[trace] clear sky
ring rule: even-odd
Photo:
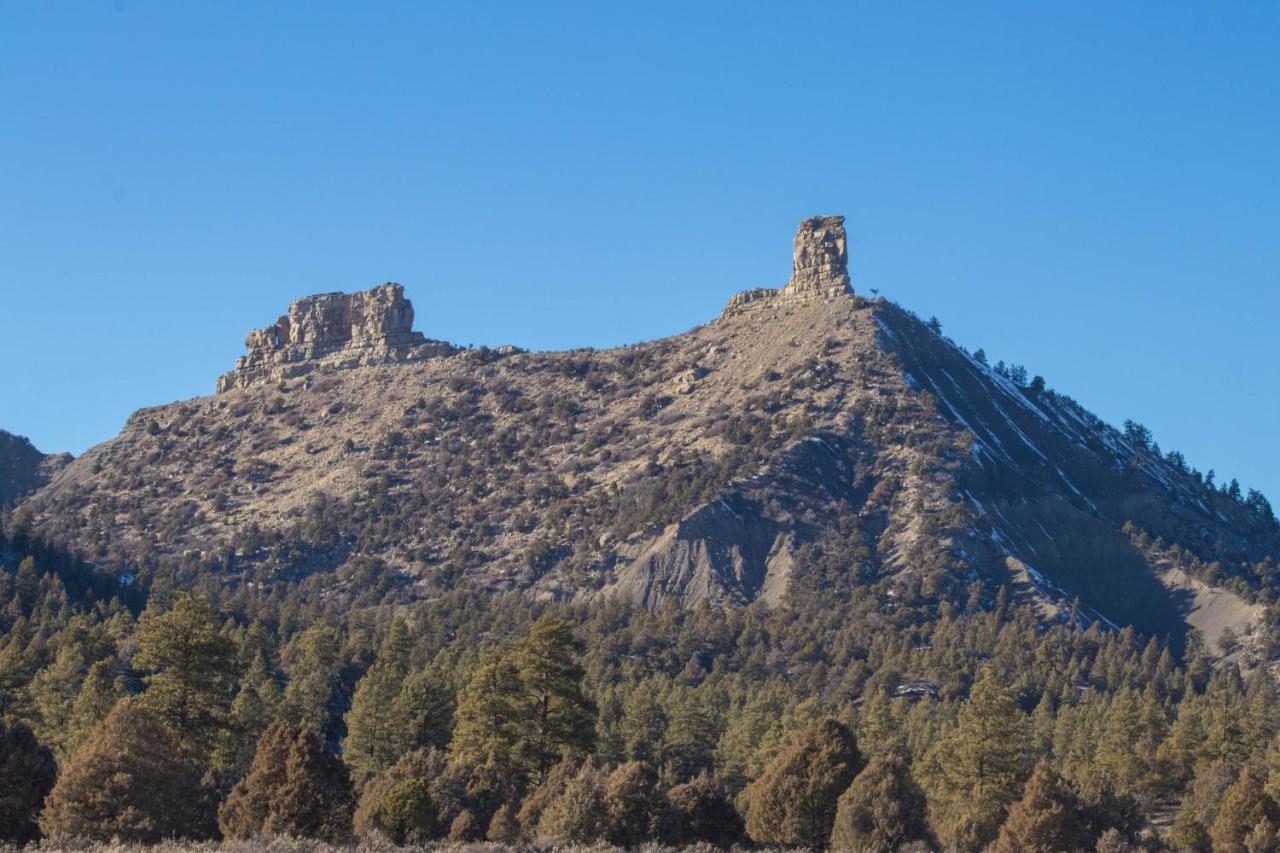
[[[420,332],[455,342],[545,348],[604,346],[663,336],[711,319],[734,291],[784,282],[795,222],[818,212],[848,216],[852,280],[941,322],[959,343],[1026,366],[1114,423],[1130,416],[1151,426],[1163,447],[1280,499],[1280,372],[1275,335],[1280,298],[1280,4],[1273,2],[924,3],[281,3],[0,0],[0,427],[29,436],[42,450],[79,452],[114,435],[135,408],[211,393],[216,375],[231,368],[248,329],[268,324],[298,295],[401,281],[415,304]]]

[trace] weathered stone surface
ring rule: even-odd
[[[260,382],[269,382],[304,375],[322,364],[336,368],[413,361],[456,352],[456,348],[444,342],[428,340],[412,329],[414,314],[411,302],[404,298],[402,285],[387,283],[367,291],[354,293],[328,293],[305,297],[294,302],[287,314],[268,327],[251,332],[246,339],[247,354],[238,359],[236,369],[217,380],[218,393]]]
[[[726,305],[725,312],[730,313],[750,307],[765,307],[853,294],[847,267],[847,244],[843,216],[817,216],[800,222],[794,242],[792,276],[784,287],[746,290],[735,294]]]
[[[800,222],[794,242],[792,277],[781,293],[785,294],[813,293],[819,295],[836,295],[852,292],[847,267],[847,247],[843,216],[817,216]]]

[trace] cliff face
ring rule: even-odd
[[[559,597],[619,595],[644,604],[779,600],[824,564],[915,590],[961,589],[977,578],[1005,584],[1043,605],[1046,618],[1103,618],[1177,640],[1206,602],[1229,603],[1209,621],[1243,630],[1257,613],[1226,590],[1190,588],[1184,581],[1196,561],[1220,563],[1219,578],[1262,578],[1280,546],[1274,518],[1210,489],[1168,461],[1130,442],[1065,396],[1000,376],[902,308],[852,294],[842,219],[822,216],[802,223],[794,244],[792,278],[783,288],[740,293],[717,320],[673,338],[612,350],[541,353],[457,349],[412,332],[412,309],[398,285],[301,299],[276,323],[249,336],[249,352],[212,396],[137,413],[118,437],[68,466],[28,502],[43,527],[91,557],[172,562],[260,582],[337,570],[367,556],[384,560],[424,595],[459,583]]]
[[[217,385],[218,393],[258,383],[268,383],[303,376],[319,368],[346,368],[363,365],[404,363],[452,353],[455,348],[438,341],[430,341],[412,329],[414,314],[411,302],[404,298],[402,285],[388,283],[367,291],[352,294],[330,293],[306,297],[292,303],[287,314],[268,327],[251,332],[245,341],[248,352],[237,361],[236,370],[219,378]]]

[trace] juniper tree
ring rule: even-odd
[[[128,842],[153,843],[170,837],[206,838],[215,831],[211,806],[201,782],[203,768],[194,760],[162,719],[137,700],[122,700],[69,757],[45,803],[39,825],[46,836],[72,836],[105,841],[115,838]]]
[[[22,722],[7,722],[0,717],[0,841],[21,845],[36,839],[40,833],[37,819],[45,797],[53,786],[57,775],[57,766],[51,751],[38,742],[30,728]]]
[[[219,810],[219,826],[226,837],[245,838],[260,835],[284,835],[334,841],[344,839],[350,834],[353,797],[346,767],[327,750],[315,731],[302,726],[278,721],[267,728],[260,740],[248,773],[235,787]]]
[[[830,843],[832,848],[838,850],[895,850],[907,842],[926,841],[929,837],[924,794],[911,776],[905,755],[900,750],[893,750],[874,757],[839,797]]]
[[[852,734],[845,725],[832,718],[821,718],[812,723],[766,767],[763,773],[746,792],[746,831],[756,843],[824,849],[830,840],[838,799],[860,769],[862,761]]]
[[[1094,841],[1085,829],[1085,820],[1077,801],[1067,784],[1046,760],[1041,760],[1027,783],[1021,799],[1011,807],[993,849],[994,853],[1058,853],[1071,850],[1090,849]]]

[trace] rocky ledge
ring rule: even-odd
[[[799,224],[794,242],[792,276],[783,288],[762,288],[744,291],[734,295],[724,310],[730,312],[749,306],[781,304],[844,296],[853,294],[847,267],[847,243],[843,216],[818,216],[804,220]]]
[[[416,361],[456,353],[457,348],[447,343],[428,339],[412,329],[414,314],[411,302],[404,298],[402,285],[387,283],[367,291],[354,293],[328,293],[305,297],[292,303],[287,314],[265,328],[251,332],[246,339],[247,354],[238,359],[235,370],[220,377],[217,383],[217,393],[264,382],[275,382],[304,375],[321,366],[337,368]]]

